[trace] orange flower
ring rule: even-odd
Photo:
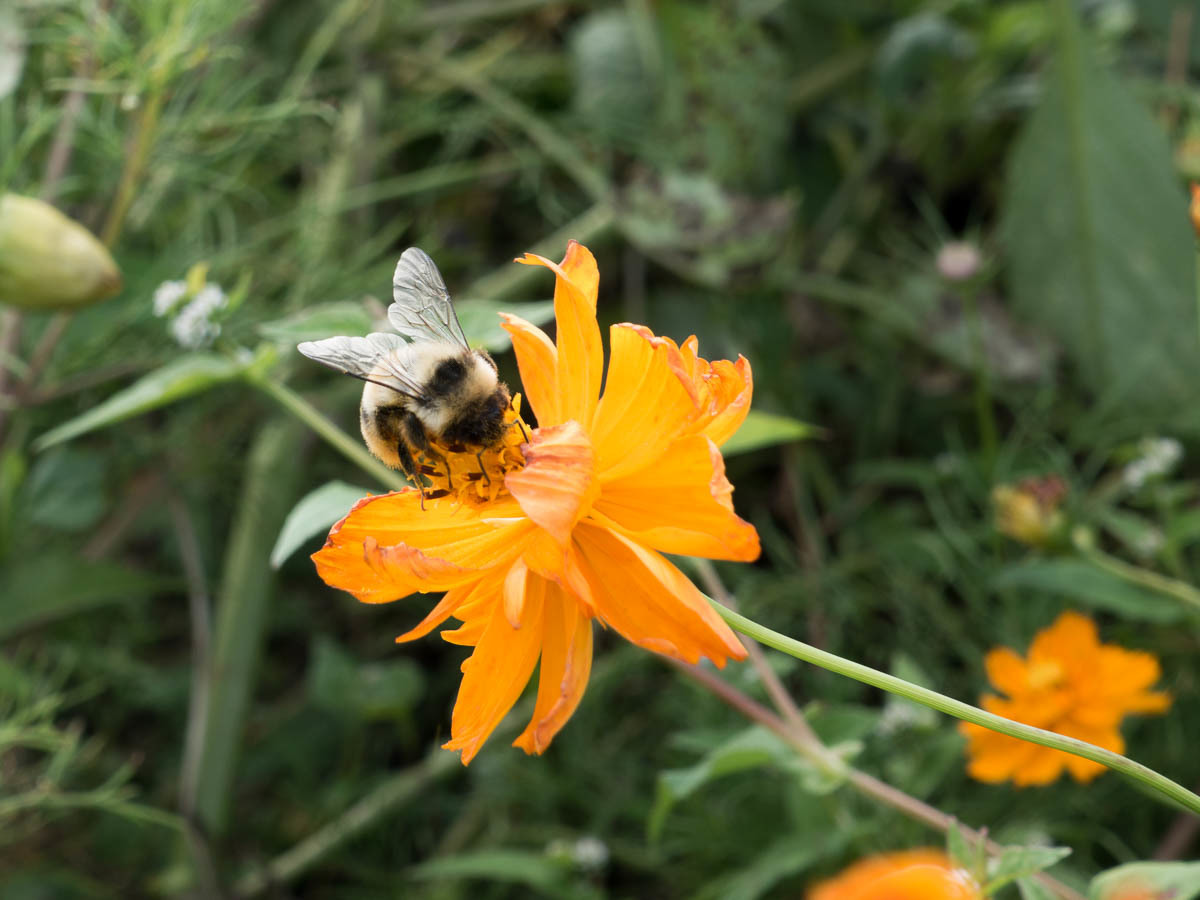
[[[982,706],[993,714],[1076,738],[1121,754],[1125,746],[1118,729],[1123,716],[1133,713],[1161,713],[1171,704],[1168,694],[1146,690],[1160,678],[1160,664],[1152,654],[1099,643],[1096,625],[1081,613],[1065,612],[1050,627],[1038,633],[1030,647],[1027,661],[1008,648],[995,648],[986,657],[987,674],[994,687],[1008,695],[1008,699],[989,694],[982,696]],[[1087,783],[1105,770],[1101,764],[1004,735],[973,724],[960,723],[960,731],[968,737],[969,775],[984,782],[1000,782],[1011,778],[1017,786],[1049,784],[1057,779],[1066,768],[1076,780]]]
[[[332,529],[325,547],[313,556],[322,579],[366,602],[389,602],[415,592],[447,592],[425,619],[397,641],[420,638],[454,615],[463,625],[441,634],[445,640],[475,648],[466,661],[446,749],[460,749],[467,764],[519,697],[541,657],[533,720],[513,743],[529,753],[542,753],[581,701],[591,666],[593,617],[643,648],[693,663],[705,656],[717,665],[746,656],[742,644],[690,581],[661,554],[673,553],[749,562],[760,554],[757,532],[734,513],[719,446],[737,430],[748,411],[753,386],[747,360],[708,362],[698,357],[695,337],[679,345],[638,325],[620,324],[610,329],[610,359],[602,397],[603,351],[595,313],[599,273],[589,250],[572,241],[561,265],[530,254],[517,262],[548,267],[555,273],[556,343],[530,322],[505,314],[528,401],[540,423],[503,479],[505,490],[493,499],[447,497],[426,500],[422,510],[416,489],[363,499]]]
[[[821,883],[808,891],[806,900],[982,900],[981,890],[969,873],[956,867],[943,852],[932,849],[917,849],[873,856],[854,864],[834,878]]]
[[[1194,182],[1190,184],[1191,196],[1191,200],[1189,210],[1190,218],[1197,235],[1200,235],[1200,185]]]

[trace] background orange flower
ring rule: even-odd
[[[916,849],[878,855],[857,862],[832,879],[823,882],[810,889],[805,900],[979,900],[982,896],[978,886],[966,871],[956,868],[946,853],[933,849]]]
[[[1025,659],[1006,647],[994,649],[985,657],[989,681],[1008,698],[987,694],[980,699],[984,708],[998,715],[1095,744],[1121,754],[1125,748],[1118,728],[1125,714],[1164,712],[1171,698],[1165,693],[1146,690],[1160,678],[1160,664],[1152,654],[1100,643],[1094,621],[1080,614],[1068,611],[1036,636]],[[1058,778],[1065,768],[1077,780],[1087,783],[1105,770],[1098,763],[1004,735],[973,724],[961,723],[959,729],[968,738],[969,774],[980,781],[999,782],[1010,779],[1018,786],[1049,784]]]

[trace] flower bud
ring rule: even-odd
[[[0,198],[0,303],[34,311],[79,308],[114,295],[122,288],[122,276],[109,252],[92,233],[42,200],[4,193]]]
[[[937,255],[936,264],[939,274],[949,282],[967,282],[978,273],[982,265],[982,257],[977,247],[969,242],[955,241],[943,245]]]
[[[1066,485],[1059,476],[1052,475],[1039,478],[1026,479],[1014,485],[1002,484],[993,488],[992,499],[995,512],[995,526],[999,532],[1029,546],[1044,547],[1054,543],[1060,536],[1065,522],[1059,508],[1068,491]]]

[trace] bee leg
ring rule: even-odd
[[[429,457],[435,461],[439,461],[444,465],[446,473],[448,490],[454,491],[450,466],[446,457],[431,446],[427,446],[424,451]]]
[[[484,450],[481,449],[476,455],[485,484],[489,486],[491,485],[491,480],[489,475],[483,462],[482,457]]]
[[[424,426],[420,419],[411,412],[406,412],[403,427],[411,445],[415,447],[432,460],[436,462],[440,461],[445,466],[448,489],[453,491],[452,475],[448,461],[445,456],[433,448],[430,442]]]
[[[398,441],[397,446],[397,455],[402,470],[408,479],[417,486],[420,494],[420,505],[423,512],[425,495],[422,477],[410,451],[404,441]]]
[[[522,421],[519,418],[508,424],[510,428],[514,424],[519,427],[522,433],[525,443],[529,443],[529,436]]]

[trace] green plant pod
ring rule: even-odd
[[[0,195],[0,303],[32,311],[80,308],[112,296],[122,288],[122,277],[110,253],[90,231],[41,200],[10,194]]]

